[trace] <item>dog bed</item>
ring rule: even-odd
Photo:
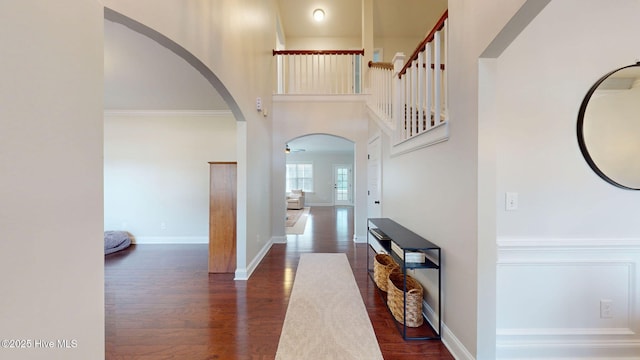
[[[105,255],[113,253],[124,249],[130,246],[131,242],[131,239],[128,232],[124,231],[104,231],[104,241]]]

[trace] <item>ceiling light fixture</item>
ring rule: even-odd
[[[318,8],[313,11],[313,16],[314,20],[319,22],[323,20],[325,16],[325,12],[322,9]]]

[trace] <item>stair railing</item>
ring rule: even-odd
[[[404,54],[397,54],[393,64],[370,63],[371,95],[369,106],[388,127],[395,131],[394,143],[397,144],[427,132],[448,122],[447,95],[447,77],[445,65],[448,11],[445,11],[433,28],[403,65]],[[394,80],[390,81],[390,75]]]
[[[394,94],[394,75],[398,73],[394,69],[394,63],[374,62],[369,61],[368,65],[370,69],[370,86],[371,96],[369,101],[370,107],[385,124],[392,128],[395,128],[393,112]]]

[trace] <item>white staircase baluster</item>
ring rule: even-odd
[[[444,67],[442,71],[442,97],[443,99],[442,106],[444,114],[444,121],[448,121],[448,91],[447,87],[448,81],[447,69],[448,65],[448,56],[447,58],[448,50],[447,51],[448,43],[448,20],[445,21],[442,33],[443,39],[443,50],[442,56]]]
[[[417,81],[418,79],[416,96],[417,100],[417,113],[418,123],[417,130],[416,134],[421,132],[425,130],[423,125],[424,113],[424,96],[425,80],[424,57],[424,50],[420,54],[419,52],[417,63],[418,69]]]
[[[418,133],[418,61],[414,60],[412,66],[411,77],[411,81],[413,84],[411,87],[411,119],[413,119],[411,122],[411,136],[416,136]]]
[[[430,129],[432,126],[431,118],[433,113],[433,94],[434,90],[433,81],[433,72],[432,68],[433,62],[433,52],[432,50],[433,46],[433,42],[428,42],[425,47],[427,62],[426,61],[427,73],[427,80],[426,78],[427,86],[426,100],[427,118],[427,129]]]
[[[440,124],[441,120],[441,94],[442,90],[441,85],[442,78],[441,67],[441,31],[437,31],[434,36],[434,90],[435,88],[434,97],[434,103],[435,107],[434,112],[434,124],[436,125]]]

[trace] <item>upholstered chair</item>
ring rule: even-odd
[[[304,191],[300,190],[291,190],[291,192],[287,195],[286,199],[287,209],[303,209],[304,207],[305,198]]]

